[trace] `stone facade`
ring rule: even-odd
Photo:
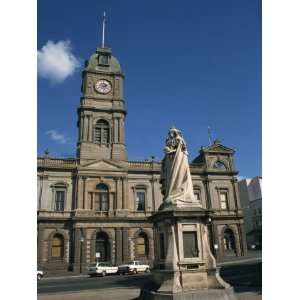
[[[244,224],[246,234],[247,242],[248,247],[254,246],[258,249],[262,247],[262,177],[255,177],[253,178],[247,178],[239,181],[238,184],[240,198],[241,202],[241,206],[243,210],[244,214]]]
[[[78,112],[78,133],[77,154],[75,158],[67,159],[50,157],[47,153],[38,159],[38,193],[37,197],[38,213],[38,267],[49,273],[68,272],[66,271],[83,272],[87,265],[98,260],[105,260],[117,264],[134,259],[138,259],[153,264],[154,254],[153,225],[149,219],[152,213],[157,210],[162,202],[159,179],[160,177],[161,161],[128,161],[125,142],[125,121],[126,113],[123,95],[123,83],[124,77],[119,63],[108,48],[98,48],[86,63],[82,76],[82,95]],[[225,255],[245,255],[246,251],[243,216],[237,189],[236,171],[233,159],[234,151],[215,141],[213,145],[201,148],[199,154],[190,165],[195,195],[203,208],[213,212],[209,222],[210,243],[213,253],[219,258]],[[95,87],[99,80],[104,80],[105,93],[97,91]]]

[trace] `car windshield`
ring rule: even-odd
[[[126,264],[130,264],[128,265],[133,264],[135,263],[132,261],[130,261]]]

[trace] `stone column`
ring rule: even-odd
[[[152,211],[155,211],[156,210],[155,199],[155,187],[154,185],[157,180],[153,177],[152,178],[150,181],[151,181],[152,193]]]
[[[77,203],[76,207],[77,209],[81,209],[83,208],[82,201],[82,194],[81,189],[82,191],[82,185],[83,181],[82,176],[78,176],[77,185]]]
[[[82,115],[80,117],[80,125],[79,123],[80,129],[80,134],[79,138],[80,136],[80,141],[84,140],[83,139],[84,125],[84,120],[83,122],[84,119]]]
[[[92,122],[92,115],[90,115],[89,118],[89,139],[88,139],[91,143],[93,140],[93,132],[92,127],[93,129]]]
[[[128,228],[124,228],[123,226],[122,231],[123,247],[123,257],[122,255],[123,262],[129,261],[130,260],[129,251],[129,245],[128,236],[129,238],[128,232]]]
[[[83,200],[82,204],[83,202],[82,207],[83,209],[87,209],[87,204],[86,189],[86,185],[87,177],[82,177],[83,181]]]
[[[84,141],[88,141],[88,116],[85,115],[84,118],[84,139],[83,137]]]
[[[114,140],[113,138],[114,143],[117,143],[118,141],[118,121],[116,117],[114,117],[113,119],[114,127],[113,125],[114,131]]]
[[[210,190],[210,184],[211,180],[207,179],[206,179],[204,183],[205,185],[206,191],[206,195],[207,209],[211,209],[212,207],[211,195]]]
[[[80,239],[81,235],[80,228],[75,228],[75,232],[74,247],[74,272],[79,273],[80,271],[80,261],[81,255],[80,251],[81,251]]]
[[[116,264],[118,265],[122,263],[122,232],[121,228],[116,228],[115,231],[116,240],[115,242],[115,246]]]
[[[238,231],[240,236],[240,240],[241,254],[242,256],[246,256],[247,254],[247,250],[246,233],[244,228],[244,224],[238,224]]]
[[[120,177],[116,177],[115,179],[116,185],[116,197],[117,209],[122,209],[122,193],[121,182]]]
[[[123,176],[122,181],[122,209],[126,209],[127,207],[126,203],[127,197],[126,198],[127,182],[127,178],[124,178]]]

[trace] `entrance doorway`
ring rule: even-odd
[[[234,234],[232,230],[228,228],[224,231],[224,236],[223,240],[224,246],[224,255],[229,256],[236,256],[236,246]]]
[[[110,252],[110,246],[109,239],[106,233],[102,232],[98,232],[96,236],[96,243],[95,248],[96,260],[99,262],[111,261]]]

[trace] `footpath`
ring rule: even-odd
[[[40,300],[137,300],[140,292],[139,288],[133,287],[116,287],[112,288],[103,288],[99,289],[87,290],[68,292],[63,292],[47,294],[38,294],[37,299]],[[250,264],[256,262],[261,262],[261,253],[257,252],[253,253],[250,252],[246,257],[235,257],[227,258],[221,261],[217,262],[217,266],[221,267],[226,266],[244,264]],[[261,300],[262,298],[261,291],[240,288],[236,290],[237,300]],[[86,277],[87,275],[80,274],[82,275],[60,276],[44,278],[43,280],[60,279],[68,278],[73,277]]]
[[[243,263],[260,262],[262,258],[262,256],[261,251],[248,251],[248,255],[247,256],[239,257],[228,257],[223,259],[219,261],[217,261],[217,266],[220,267],[225,266],[243,264]],[[61,275],[63,276],[57,275],[49,275],[45,274],[45,277],[41,280],[57,280],[61,279],[70,278],[89,277],[85,274],[79,274],[69,273],[71,274]]]

